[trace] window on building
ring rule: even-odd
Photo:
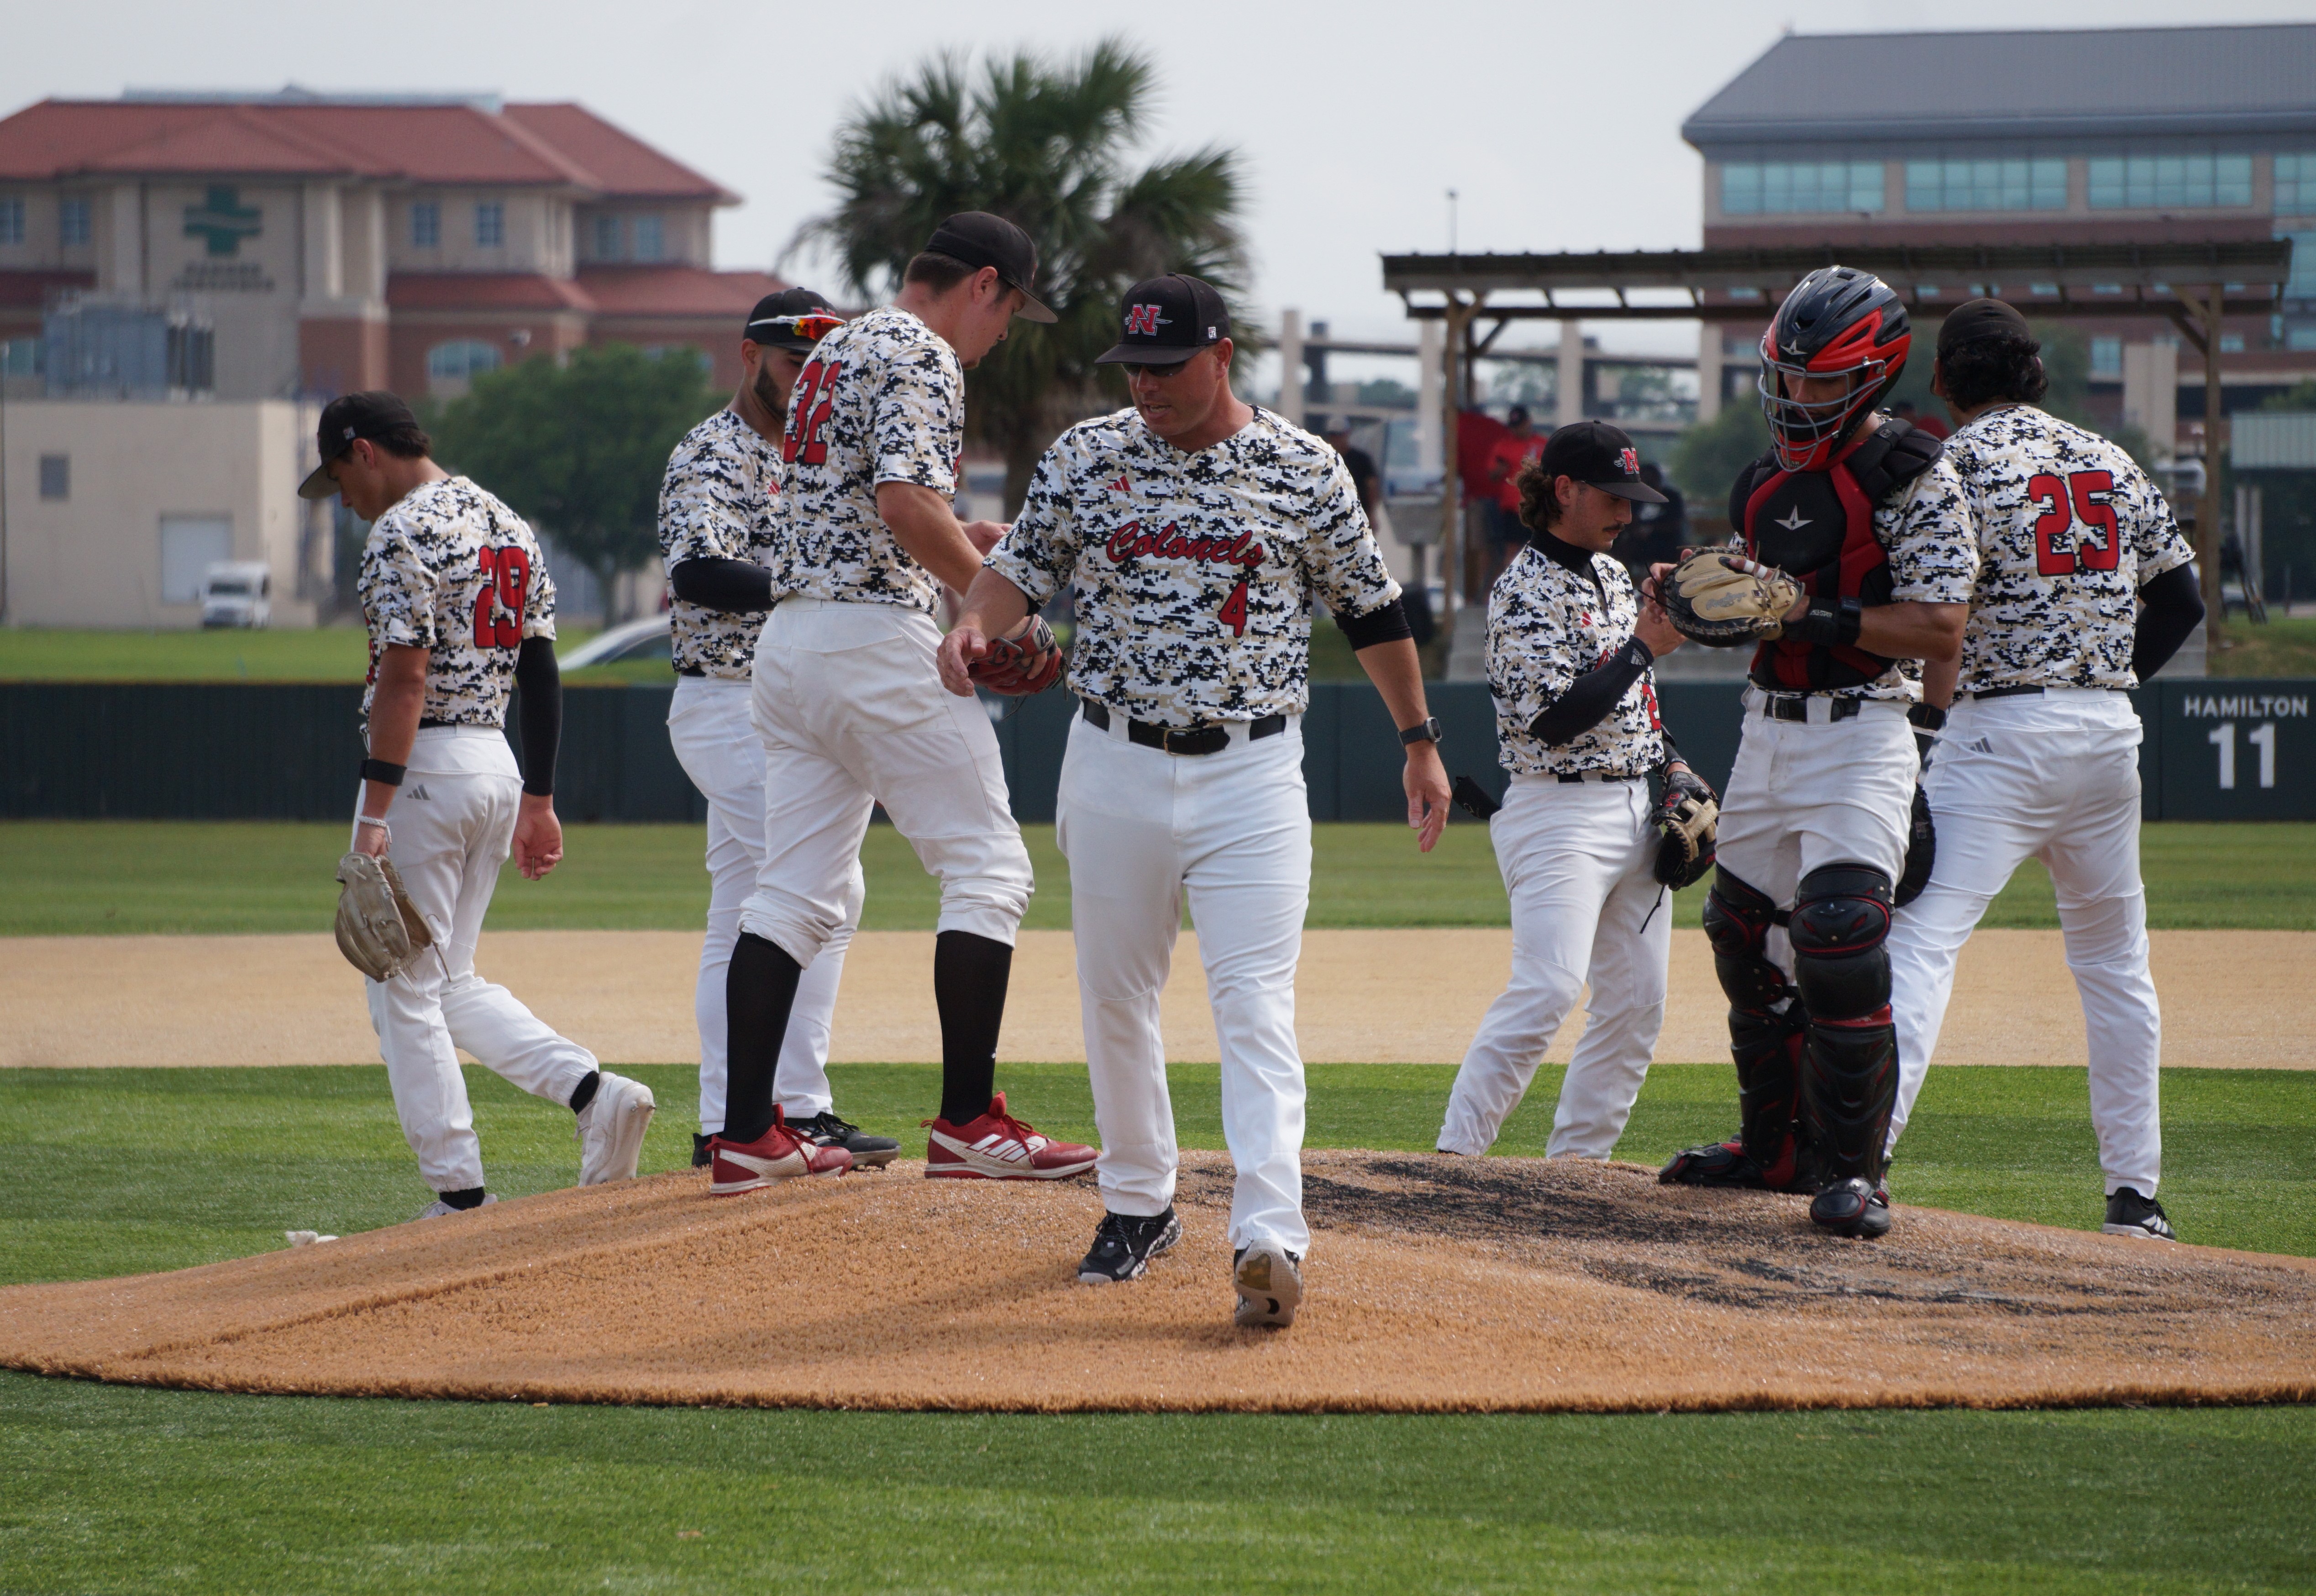
[[[59,203],[59,244],[67,248],[85,246],[92,241],[92,209],[90,200],[85,196],[67,196]]]
[[[2251,157],[2248,155],[2123,156],[2089,160],[2089,202],[2093,209],[2201,209],[2249,207],[2251,202]]]
[[[1813,163],[1730,163],[1722,167],[1722,211],[1732,215],[1830,213],[1883,210],[1884,207],[1884,167],[1880,162],[1839,161]]]
[[[2118,336],[2100,336],[2090,339],[2090,375],[2094,378],[2120,379],[2123,369],[2123,340]]]
[[[614,214],[596,217],[593,223],[593,255],[597,260],[614,261],[622,258],[621,236],[621,219]]]
[[[428,373],[431,381],[465,382],[478,374],[496,370],[503,363],[500,352],[494,344],[475,340],[460,340],[436,345],[428,352]]]
[[[209,566],[231,558],[231,522],[227,518],[207,515],[163,515],[159,522],[162,603],[191,603],[200,602]]]
[[[2063,210],[2067,202],[2067,162],[2062,158],[1952,159],[1910,161],[1906,167],[1906,209],[1911,211]]]
[[[2316,151],[2280,154],[2275,156],[2275,211],[2281,216],[2316,215]]]
[[[439,202],[431,201],[414,201],[410,208],[411,244],[414,247],[423,249],[439,248],[441,242],[441,208]]]
[[[2287,331],[2285,342],[2287,349],[2295,352],[2316,351],[2316,325],[2293,326]]]
[[[503,247],[504,242],[504,205],[498,201],[481,201],[475,206],[475,241],[477,247],[489,248]]]
[[[2245,335],[2238,334],[2223,334],[2221,338],[2221,351],[2224,353],[2240,353],[2244,352],[2246,345]]]
[[[2316,231],[2278,231],[2277,236],[2292,243],[2291,273],[2285,289],[2285,298],[2294,299],[2316,299]]]
[[[25,202],[19,196],[0,196],[0,245],[23,244],[25,236]]]
[[[658,215],[646,215],[634,218],[634,254],[637,261],[655,262],[663,258],[663,220]]]
[[[70,495],[70,457],[67,454],[43,454],[39,457],[39,496],[45,501],[68,501]]]

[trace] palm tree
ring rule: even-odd
[[[1113,39],[1060,66],[1025,49],[973,73],[966,58],[945,52],[885,86],[840,126],[827,174],[842,197],[835,210],[805,224],[789,250],[820,240],[833,247],[851,287],[863,296],[896,290],[903,268],[943,217],[976,209],[1004,216],[1029,232],[1039,250],[1038,295],[1058,316],[1051,326],[1015,321],[1010,338],[968,378],[967,432],[1006,459],[1008,507],[1019,507],[1039,454],[1064,425],[1124,402],[1117,372],[1091,363],[1117,338],[1118,298],[1134,281],[1175,270],[1199,275],[1223,290],[1237,320],[1245,256],[1237,224],[1243,189],[1237,154],[1216,147],[1132,168],[1130,160],[1154,96],[1154,71],[1147,58]]]

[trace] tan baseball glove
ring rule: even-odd
[[[967,666],[967,674],[976,684],[996,693],[1011,696],[1029,696],[1047,690],[1059,679],[1064,660],[1054,632],[1043,617],[1032,615],[1011,637],[991,640],[987,655]]]
[[[1805,594],[1799,582],[1786,574],[1727,549],[1692,549],[1659,585],[1659,599],[1676,629],[1688,638],[1710,646],[1737,646],[1776,638],[1782,634],[1784,615]]]
[[[351,964],[372,980],[383,983],[403,972],[421,950],[432,945],[432,940],[423,920],[410,899],[396,869],[389,860],[349,851],[339,861],[335,878],[343,885],[334,922],[337,944]]]
[[[1658,789],[1653,817],[1661,836],[1652,870],[1658,881],[1679,890],[1702,878],[1715,864],[1719,806],[1714,789],[1684,762],[1674,759],[1658,770],[1654,785]]]

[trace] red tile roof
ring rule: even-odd
[[[0,272],[0,307],[44,307],[50,290],[94,289],[96,274],[87,270],[13,270]]]
[[[613,198],[688,199],[730,204],[737,196],[575,104],[510,104],[495,114],[473,104],[368,104],[265,101],[201,103],[48,100],[0,120],[0,180],[48,181],[94,174],[351,176],[409,183],[570,187]]]
[[[770,273],[748,271],[717,272],[690,266],[583,267],[577,281],[601,315],[618,317],[674,316],[731,317],[735,326],[760,299],[790,285]]]
[[[575,282],[540,274],[521,273],[439,272],[422,273],[399,272],[389,274],[386,298],[390,309],[400,312],[434,310],[450,311],[512,310],[590,312],[595,308],[592,299]]]

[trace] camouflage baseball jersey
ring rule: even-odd
[[[727,407],[707,418],[683,438],[670,456],[659,504],[658,528],[665,568],[672,576],[677,565],[703,558],[734,559],[777,568],[771,508],[782,478],[779,450],[737,414]],[[751,675],[754,646],[765,618],[763,613],[735,614],[675,599],[669,608],[673,664],[678,669],[697,669],[708,676],[745,680]]]
[[[1893,493],[1874,513],[1874,531],[1884,548],[1893,581],[1893,602],[1969,603],[1977,567],[1976,537],[1961,482],[1950,459],[1943,455],[1925,471]],[[1822,696],[1915,702],[1921,698],[1921,673],[1919,660],[1900,660],[1875,680],[1858,686],[1830,690]]]
[[[1643,672],[1599,723],[1567,743],[1548,745],[1527,730],[1539,714],[1631,639],[1638,616],[1638,597],[1623,565],[1604,553],[1591,556],[1590,574],[1575,571],[1531,545],[1516,554],[1491,591],[1485,663],[1497,717],[1501,766],[1515,775],[1602,771],[1621,775],[1641,775],[1662,761],[1664,750],[1652,670]]]
[[[1398,597],[1341,458],[1323,441],[1257,406],[1251,423],[1230,438],[1189,454],[1156,437],[1131,407],[1065,431],[1041,459],[1020,516],[985,563],[1042,606],[1065,580],[1073,584],[1078,627],[1068,670],[1071,689],[1134,718],[1175,727],[1300,712],[1306,704],[1312,598],[1344,616],[1366,615]]]
[[[2009,685],[2123,689],[2137,685],[2131,669],[2138,587],[2193,557],[2161,494],[2121,447],[2029,405],[1991,411],[1956,432],[1946,444],[1976,519],[1980,564],[1961,655],[1958,692]]]
[[[796,384],[781,450],[787,479],[773,508],[774,532],[789,558],[783,591],[828,601],[889,604],[933,612],[940,584],[901,546],[877,512],[876,486],[885,481],[910,482],[953,496],[963,441],[963,373],[954,351],[914,315],[889,306],[860,317],[823,337]]]
[[[425,647],[429,652],[422,719],[430,723],[503,727],[519,648],[526,637],[554,638],[555,590],[535,537],[522,519],[499,500],[461,476],[422,485],[381,515],[364,543],[357,589],[369,632],[370,662],[362,706],[368,721],[379,659],[387,645]]]

